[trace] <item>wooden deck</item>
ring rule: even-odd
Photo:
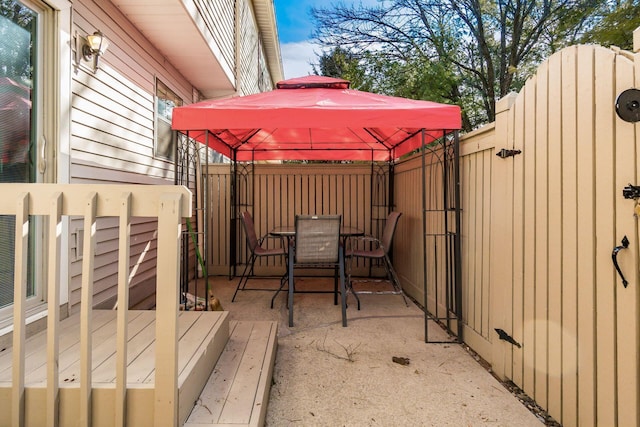
[[[229,337],[228,312],[179,312],[179,354],[178,358],[179,408],[180,425],[185,421],[204,386]],[[127,410],[127,425],[144,426],[153,424],[155,366],[155,329],[156,311],[130,311],[128,331]],[[92,355],[92,414],[93,426],[114,426],[115,397],[116,333],[116,310],[93,310]],[[60,383],[60,425],[72,425],[78,420],[80,361],[79,349],[80,329],[79,315],[75,314],[62,321],[60,327],[60,357],[59,361]],[[28,339],[26,344],[25,409],[27,426],[40,426],[45,424],[46,359],[46,330]],[[0,425],[11,424],[12,374],[12,351],[10,348],[0,352]]]
[[[228,343],[185,425],[189,427],[236,426],[263,426],[265,418],[276,353],[277,339],[277,322],[269,321],[233,321],[230,326],[231,334]]]

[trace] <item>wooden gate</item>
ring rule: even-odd
[[[616,113],[616,99],[625,90],[640,86],[640,55],[596,46],[573,46],[560,51],[544,62],[518,95],[512,94],[500,101],[495,124],[462,140],[463,224],[463,263],[465,296],[473,289],[487,300],[465,299],[465,340],[488,360],[499,377],[513,381],[563,425],[640,426],[639,359],[640,338],[639,317],[639,268],[638,199],[629,198],[629,184],[640,184],[638,161],[640,153],[640,125],[622,120]],[[617,249],[617,261],[629,284],[625,286],[612,261],[612,254],[626,236],[629,248]],[[484,318],[471,310],[474,306],[489,310]],[[470,192],[476,187],[481,195]],[[488,268],[488,280],[482,280]],[[483,246],[472,244],[479,239]],[[485,141],[491,136],[492,146]]]

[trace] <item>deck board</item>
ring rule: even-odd
[[[185,421],[221,353],[229,337],[228,312],[179,312],[179,414],[181,422]],[[132,310],[129,314],[128,334],[127,407],[127,424],[139,426],[153,425],[153,412],[149,410],[149,404],[153,402],[155,362],[155,311]],[[94,310],[92,326],[92,367],[94,419],[94,426],[114,425],[110,418],[114,412],[115,384],[116,314],[116,310]],[[66,425],[78,419],[77,406],[79,385],[80,323],[79,313],[62,320],[60,327],[60,425]],[[27,408],[43,408],[45,404],[46,370],[46,330],[27,339],[27,372],[25,386]],[[12,351],[10,347],[0,354],[0,426],[10,422],[11,406],[11,375]],[[30,411],[26,425],[42,425],[41,411]]]
[[[155,334],[154,319],[152,316],[137,316],[135,319],[133,314],[128,320],[128,327],[127,360],[130,361],[135,357],[152,342]],[[93,365],[92,378],[94,383],[110,383],[115,381],[116,373],[116,346],[115,335],[114,339],[110,339],[107,345],[99,345],[96,349],[96,354],[93,355]]]
[[[229,341],[191,414],[185,425],[190,427],[203,426],[259,426],[263,424],[275,357],[277,326],[276,322],[239,322],[232,322]]]

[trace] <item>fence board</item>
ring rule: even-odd
[[[595,50],[595,74],[594,78],[595,96],[595,105],[594,118],[596,143],[595,148],[595,179],[596,251],[596,350],[597,370],[596,374],[597,412],[597,425],[616,425],[616,403],[615,340],[616,336],[615,325],[615,314],[612,309],[615,304],[614,287],[615,277],[611,262],[611,252],[616,243],[614,232],[614,215],[612,215],[612,207],[614,203],[614,161],[612,144],[603,141],[613,141],[614,136],[613,129],[612,101],[615,97],[613,83],[613,52],[605,50]]]
[[[547,304],[548,316],[546,320],[548,337],[547,357],[548,361],[547,373],[548,389],[548,411],[557,414],[562,414],[561,382],[562,350],[562,270],[563,249],[562,230],[562,200],[563,184],[562,177],[563,165],[562,148],[563,144],[562,135],[562,89],[563,75],[561,55],[553,55],[549,60],[548,104],[547,102],[548,126],[547,134],[548,140],[547,162],[548,172],[547,183],[548,189],[548,274],[547,278],[548,288]]]
[[[515,157],[513,168],[513,189],[512,198],[513,202],[512,249],[513,271],[512,284],[513,290],[512,303],[513,311],[511,315],[513,323],[513,336],[517,343],[524,343],[524,308],[525,304],[524,293],[524,267],[523,246],[525,239],[524,217],[525,213],[524,201],[525,195],[525,162],[529,155],[528,151],[524,149],[525,135],[525,96],[517,96],[513,108],[513,148],[523,153]],[[522,348],[514,347],[511,354],[512,360],[512,380],[522,388],[524,369]],[[496,178],[496,182],[501,179]],[[505,369],[505,373],[509,370]]]
[[[595,148],[595,136],[593,122],[581,122],[577,129],[577,180],[579,184],[577,196],[577,226],[580,231],[577,242],[578,254],[577,262],[581,267],[578,271],[578,284],[577,318],[578,328],[578,418],[576,424],[587,425],[596,425],[595,344],[595,287],[595,206],[596,202],[594,190],[595,174],[594,164]],[[586,46],[578,46],[577,104],[580,108],[580,117],[594,117],[594,50]]]
[[[637,228],[633,201],[624,199],[620,191],[631,182],[635,183],[635,177],[637,168],[635,156],[631,155],[636,149],[635,137],[637,125],[625,122],[614,116],[614,120],[615,191],[616,206],[615,213],[615,241],[618,246],[624,236],[629,236],[633,243],[618,255],[619,263],[629,283],[628,287],[623,287],[621,278],[616,277],[613,286],[615,299],[616,329],[615,340],[616,344],[617,412],[617,422],[621,425],[638,425],[640,421],[639,408],[640,397],[638,391],[640,376],[637,351],[640,347],[638,332],[638,280],[632,267],[638,258]],[[627,89],[635,87],[633,63],[625,57],[616,56],[615,83],[614,93],[618,94]]]
[[[486,288],[486,294],[491,294],[492,301],[490,309],[492,314],[492,318],[487,318],[486,328],[490,327],[488,322],[492,321],[495,328],[499,328],[513,335],[512,322],[509,310],[512,306],[511,296],[512,292],[511,280],[512,276],[513,251],[512,228],[513,221],[512,212],[513,180],[504,178],[513,175],[514,158],[501,158],[493,165],[489,169],[493,179],[486,187],[490,190],[491,210],[485,213],[491,235],[486,237],[491,246],[485,251],[490,263],[490,278],[482,283]],[[496,140],[507,145],[495,149],[513,148],[508,145],[513,141],[508,132],[513,128],[507,124],[510,117],[510,108],[515,98],[515,93],[499,101],[496,106],[496,127],[501,133],[495,134]],[[507,361],[507,355],[511,355],[511,344],[499,341],[494,332],[491,340],[497,343],[491,347],[492,352],[491,359],[494,373],[500,378],[511,377],[506,373]],[[493,251],[500,252],[502,256],[489,256]],[[492,220],[501,226],[491,228]],[[492,157],[496,150],[491,150],[490,153]],[[490,287],[490,283],[496,285]]]
[[[535,76],[525,84],[524,93],[525,112],[524,123],[524,143],[523,150],[525,162],[524,169],[524,186],[523,190],[524,198],[523,222],[524,234],[522,256],[524,261],[523,276],[523,287],[524,291],[523,306],[523,333],[522,350],[523,379],[520,386],[530,397],[535,395],[534,383],[535,367],[534,353],[535,349],[535,343],[533,319],[535,319],[535,277],[534,270],[536,265],[535,250],[536,239],[535,216],[535,182],[536,176],[535,172],[536,158],[536,116],[526,112],[535,111],[536,101],[536,88],[537,80]]]
[[[535,172],[536,176],[535,181],[535,267],[534,271],[535,279],[535,315],[533,321],[535,345],[534,356],[535,384],[533,397],[544,407],[548,407],[547,393],[548,381],[547,375],[548,369],[547,357],[548,353],[548,241],[549,232],[548,227],[549,218],[548,189],[549,184],[548,167],[548,102],[549,96],[548,89],[549,80],[548,71],[549,63],[548,61],[539,66],[537,74],[538,79],[535,111],[536,119],[536,144],[535,151],[536,161]]]
[[[562,283],[561,304],[562,343],[561,348],[562,362],[561,367],[561,388],[562,416],[558,421],[569,420],[577,420],[577,390],[578,384],[577,367],[577,342],[578,264],[577,260],[578,254],[578,224],[577,131],[578,110],[577,105],[577,48],[572,48],[562,51],[562,121],[561,125],[562,139],[561,153],[562,159],[562,236],[562,258],[560,283]]]
[[[488,150],[483,153],[482,159],[483,163],[483,180],[482,187],[483,201],[480,220],[482,232],[482,244],[480,251],[482,256],[480,277],[482,290],[481,295],[481,323],[480,328],[482,335],[488,339],[490,331],[489,319],[490,313],[490,303],[489,299],[490,295],[490,276],[490,234],[491,226],[490,221],[492,213],[492,207],[491,203],[492,197],[492,172],[492,163],[494,156],[494,151]]]

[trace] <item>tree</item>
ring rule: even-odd
[[[24,6],[13,0],[0,0],[0,76],[8,76],[19,80],[23,83],[30,80],[32,71],[32,58],[30,57],[31,47],[31,33],[33,26],[37,25],[34,13]]]
[[[311,66],[315,74],[331,77],[342,78],[350,81],[352,86],[361,88],[363,84],[364,74],[364,69],[359,64],[358,58],[350,52],[338,46],[329,52],[322,54],[319,58],[319,63]]]
[[[601,0],[497,0],[491,1],[469,0],[386,0],[374,6],[337,4],[327,7],[312,9],[312,15],[316,22],[315,40],[325,46],[339,47],[357,58],[368,76],[374,70],[379,70],[387,81],[383,86],[381,79],[377,79],[378,85],[396,96],[407,89],[424,99],[441,100],[461,105],[463,109],[463,126],[468,131],[482,123],[495,120],[495,102],[513,90],[519,90],[533,68],[552,51],[576,39],[583,29],[594,23],[586,17],[605,2]]]
[[[580,41],[584,43],[595,43],[607,46],[614,45],[626,50],[633,50],[633,31],[640,26],[640,0],[629,0],[631,1],[614,2],[604,4],[598,12],[598,24],[588,31],[581,37]]]

